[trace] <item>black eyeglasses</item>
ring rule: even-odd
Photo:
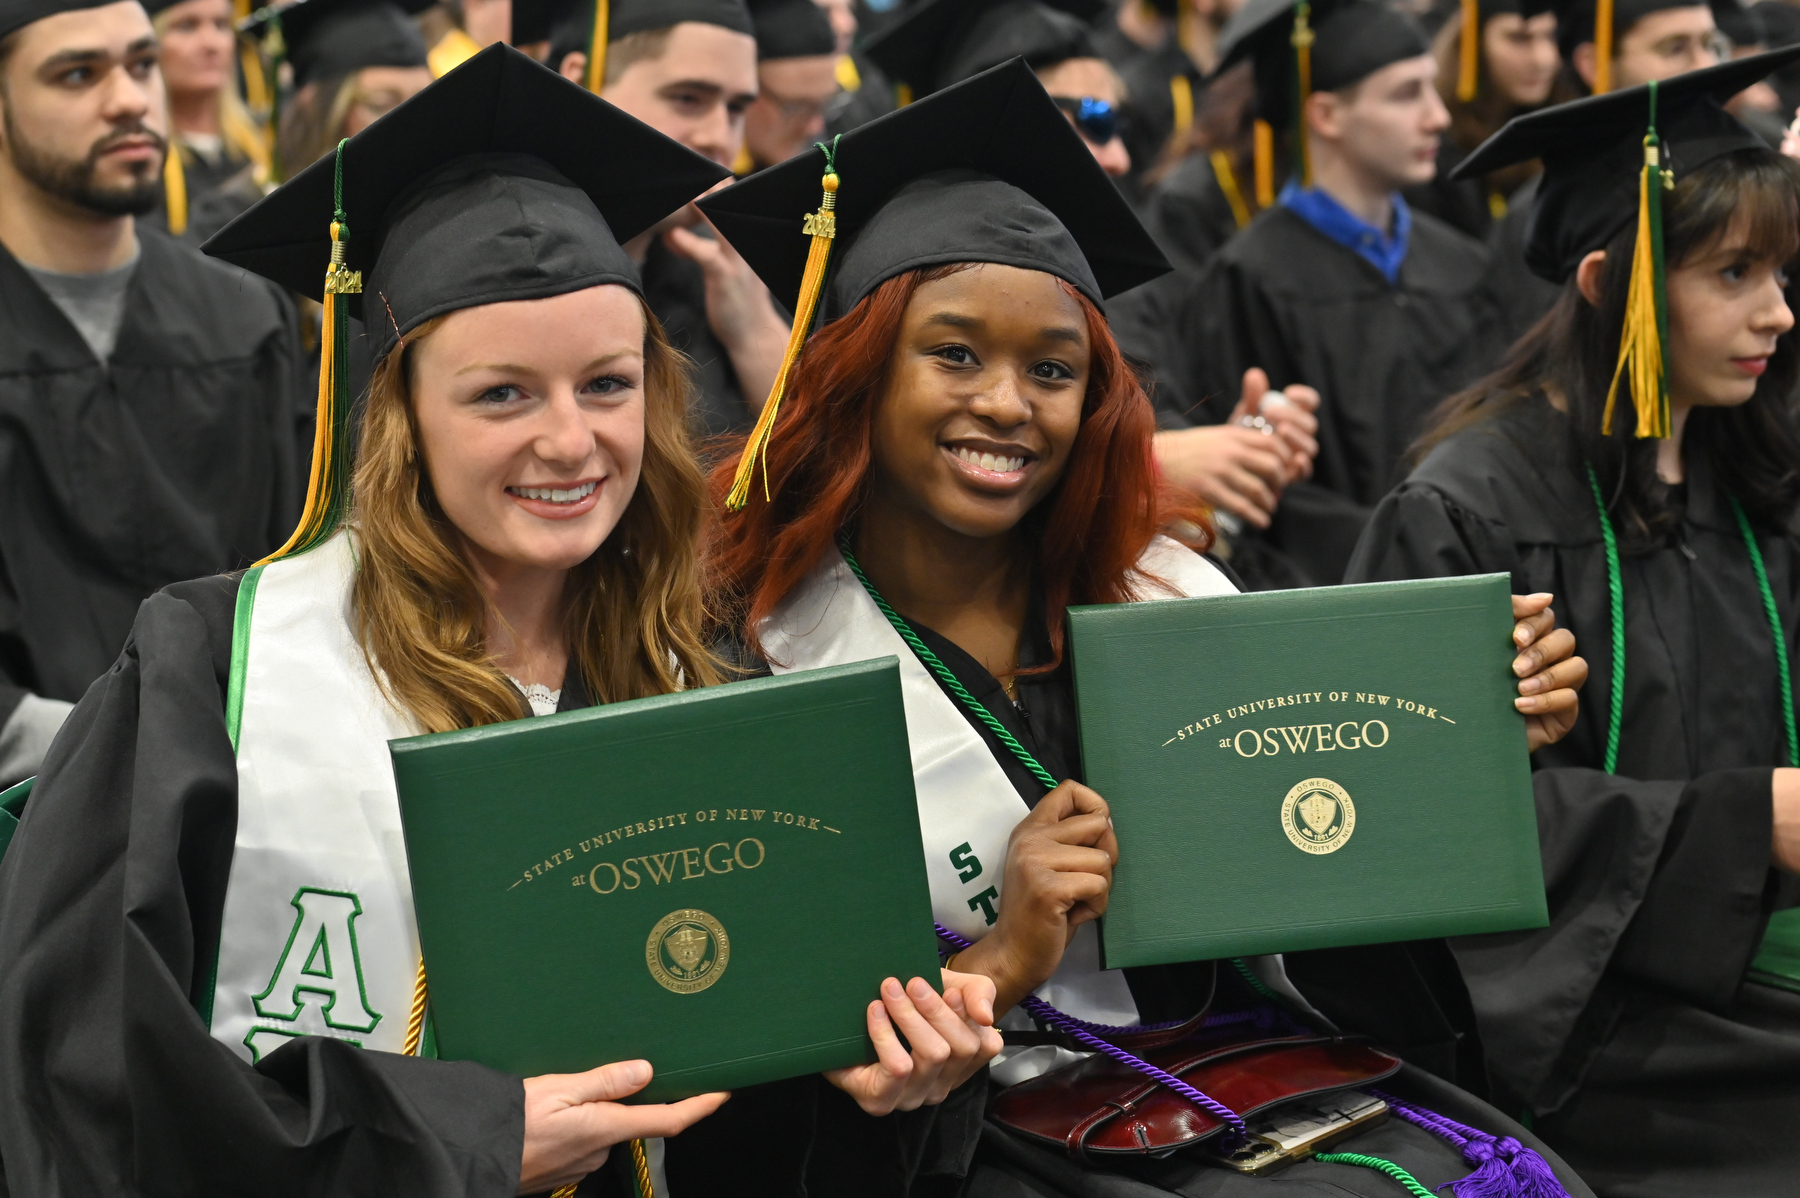
[[[1057,107],[1070,115],[1076,127],[1091,141],[1102,146],[1110,142],[1118,133],[1120,113],[1111,103],[1091,97],[1070,97],[1058,96],[1052,98]]]

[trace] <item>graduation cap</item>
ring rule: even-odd
[[[874,38],[864,47],[864,53],[904,89],[907,101],[963,81],[1012,58],[1021,56],[1033,69],[1078,57],[1101,57],[1092,40],[1091,22],[1106,7],[1103,0],[926,0]]]
[[[44,18],[64,13],[99,7],[116,0],[0,0],[0,39],[15,31]]]
[[[723,169],[504,44],[493,45],[408,100],[240,215],[205,244],[203,250],[325,304],[313,472],[301,524],[276,557],[307,548],[331,534],[340,519],[349,467],[349,404],[342,368],[348,315],[364,319],[378,361],[408,333],[432,317],[481,304],[550,297],[612,282],[642,292],[638,272],[620,246],[725,177]]]
[[[1258,114],[1255,142],[1256,189],[1259,207],[1273,204],[1273,129],[1290,126],[1303,187],[1312,185],[1303,111],[1311,92],[1345,89],[1390,64],[1431,53],[1427,36],[1414,20],[1380,0],[1250,0],[1228,20],[1220,36],[1220,59],[1213,78],[1246,59],[1253,63]]]
[[[1706,7],[1717,9],[1720,5],[1707,0],[1553,0],[1552,6],[1558,17],[1558,42],[1564,61],[1571,61],[1575,47],[1590,41],[1595,45],[1595,72],[1593,92],[1604,93],[1611,90],[1612,63],[1618,37],[1628,31],[1641,20],[1654,13],[1675,8]]]
[[[836,55],[836,38],[831,28],[830,19],[814,0],[749,0],[759,61]]]
[[[917,268],[964,262],[1004,264],[1057,275],[1096,304],[1172,269],[1122,196],[1023,61],[1015,59],[842,135],[834,142],[771,167],[701,201],[699,207],[795,316],[784,363],[742,457],[728,504],[734,511],[746,503],[753,469],[768,441],[789,374],[822,300],[824,319],[840,317],[888,279]]]
[[[286,6],[261,8],[239,27],[267,43],[278,35],[279,40],[271,49],[271,58],[283,58],[291,65],[295,89],[315,80],[346,76],[367,67],[427,67],[429,51],[412,15],[432,6],[427,0],[299,0]]]
[[[609,44],[632,34],[692,22],[717,25],[735,32],[753,36],[755,31],[745,0],[576,0],[575,19],[586,23],[587,66],[583,78],[583,86],[597,95],[604,85],[606,53]],[[560,31],[553,40],[560,45],[566,38]],[[557,59],[557,47],[553,45],[552,58]]]
[[[554,28],[570,5],[569,0],[513,0],[510,43],[516,46],[530,45],[550,40]]]
[[[1452,179],[1470,178],[1537,157],[1544,163],[1526,255],[1527,266],[1538,276],[1559,284],[1570,277],[1585,255],[1602,247],[1635,219],[1637,230],[1619,361],[1606,403],[1603,431],[1608,431],[1620,377],[1628,377],[1638,415],[1637,436],[1667,437],[1670,425],[1662,347],[1668,342],[1662,237],[1662,194],[1674,185],[1674,177],[1738,150],[1767,149],[1767,143],[1722,108],[1727,99],[1781,66],[1800,59],[1800,45],[1739,59],[1634,88],[1589,97],[1516,117],[1454,168]]]

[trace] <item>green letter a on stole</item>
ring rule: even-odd
[[[353,920],[363,912],[356,894],[301,887],[291,901],[297,912],[292,930],[266,988],[252,999],[260,1017],[294,1024],[293,1029],[256,1028],[248,1040],[257,1060],[288,1038],[318,1030],[299,1026],[306,1006],[301,993],[310,992],[324,1000],[317,1010],[327,1028],[366,1033],[373,1030],[382,1017],[369,1008]]]

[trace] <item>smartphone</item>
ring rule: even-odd
[[[1248,1140],[1231,1155],[1211,1154],[1213,1162],[1239,1173],[1262,1176],[1325,1150],[1346,1137],[1385,1121],[1389,1108],[1383,1100],[1351,1089],[1286,1103],[1247,1119]]]

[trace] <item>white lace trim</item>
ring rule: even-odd
[[[542,716],[556,713],[560,701],[561,689],[552,690],[541,684],[528,684],[508,674],[509,681],[523,693],[531,708],[533,716]]]

